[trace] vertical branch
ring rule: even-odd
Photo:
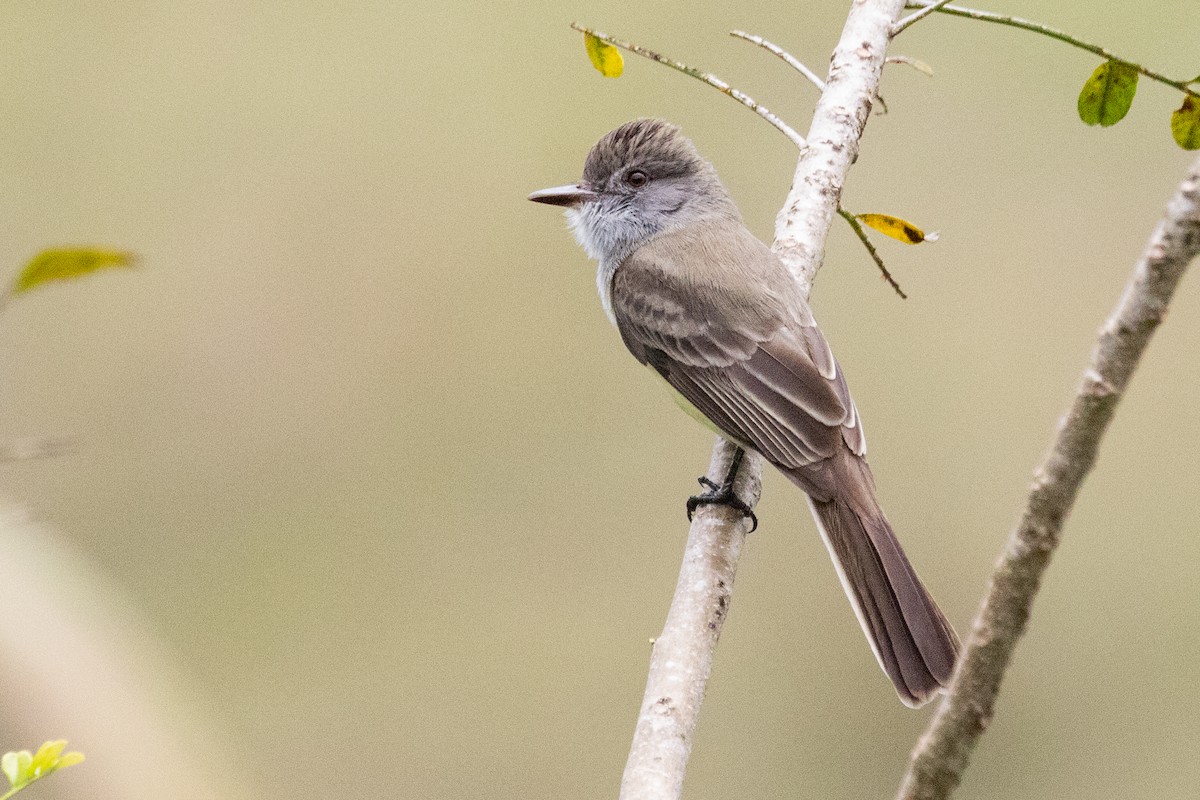
[[[1000,558],[950,690],[915,750],[898,795],[899,800],[938,800],[948,797],[960,781],[972,749],[991,721],[995,699],[1014,649],[1024,631],[1041,578],[1060,539],[1062,527],[1082,483],[1094,463],[1103,434],[1155,330],[1164,319],[1173,294],[1189,262],[1200,253],[1200,159],[1196,159],[1156,228],[1118,303],[1102,329],[1072,405],[1062,420],[1050,451],[1036,472],[1025,509]]]
[[[620,800],[667,800],[680,797],[693,738],[719,636],[728,613],[737,566],[750,523],[747,516],[727,506],[709,505],[698,508],[693,518],[674,595],[662,633],[654,642],[645,693],[621,787]],[[738,497],[753,508],[760,496],[762,460],[759,456],[748,452],[734,484]],[[735,449],[720,438],[715,444],[707,475],[717,483],[726,476]]]
[[[882,71],[890,29],[904,5],[896,0],[854,0],[840,40],[833,53],[825,88],[818,102],[807,138],[808,145],[799,158],[788,197],[776,220],[774,250],[807,292],[818,268],[826,237],[837,209],[846,175],[858,152],[859,140],[868,118]]]
[[[689,532],[680,577],[664,629],[654,646],[647,685],[620,791],[621,800],[673,800],[680,797],[697,720],[719,635],[728,611],[739,556],[748,525],[742,513],[711,504],[697,509]],[[824,93],[817,105],[806,145],[802,148],[786,204],[777,218],[774,249],[807,293],[817,269],[848,169],[854,160],[880,78],[891,26],[899,16],[905,0],[853,0],[840,41],[834,51]],[[746,459],[736,481],[739,496],[752,506],[757,503],[762,461],[757,457]],[[717,440],[707,476],[719,483],[734,452],[729,443]]]

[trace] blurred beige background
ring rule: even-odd
[[[797,4],[449,3],[6,3],[0,14],[0,182],[4,186],[0,262],[10,272],[45,245],[100,242],[138,251],[143,267],[49,288],[12,304],[0,318],[2,437],[67,436],[77,443],[69,456],[0,466],[4,494],[47,528],[3,541],[12,553],[61,548],[110,594],[112,629],[142,631],[143,647],[112,645],[133,677],[166,692],[158,711],[183,741],[208,737],[222,757],[189,745],[213,797],[585,798],[615,794],[642,688],[649,645],[662,623],[685,533],[683,505],[712,443],[626,355],[595,297],[593,270],[554,211],[525,202],[529,190],[574,180],[594,139],[626,119],[653,114],[679,122],[717,166],[754,230],[768,239],[795,160],[788,141],[748,112],[699,83],[632,56],[618,82],[595,74],[568,22],[577,19],[717,72],[804,130],[814,92],[780,62],[725,33],[738,27],[770,37],[821,71],[841,27],[846,1]],[[895,298],[844,226],[835,227],[812,299],[865,417],[882,500],[914,560],[960,632],[966,630],[1037,461],[1130,267],[1190,158],[1171,143],[1167,121],[1179,95],[1146,80],[1127,120],[1103,132],[1077,122],[1074,98],[1097,59],[1027,33],[939,17],[908,31],[893,49],[932,64],[936,78],[890,67],[882,87],[891,113],[873,118],[843,201],[851,210],[893,212],[943,234],[936,246],[878,245],[911,300]],[[961,796],[976,798],[1185,798],[1200,781],[1196,506],[1200,301],[1190,278],[1134,383],[1073,517]],[[772,474],[744,560],[693,757],[688,797],[888,797],[930,712],[904,709],[872,659],[798,493]],[[1195,0],[1096,3],[1003,0],[986,6],[1058,25],[1180,78],[1197,74]],[[110,727],[67,706],[44,718],[12,698],[55,692],[6,677],[0,712],[0,748],[65,736],[90,760],[30,791],[30,796],[121,797],[121,786],[100,781],[124,757],[151,777],[169,770],[138,752],[109,748]]]

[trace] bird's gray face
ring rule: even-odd
[[[727,202],[727,196],[710,165],[699,157],[691,143],[671,124],[655,120],[636,120],[609,133],[590,151],[581,183],[534,192],[528,199],[565,207],[577,239],[591,258],[606,264],[617,262],[665,228],[688,223],[715,205]]]

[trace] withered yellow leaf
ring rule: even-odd
[[[935,241],[937,237],[936,233],[927,234],[919,228],[903,219],[891,215],[871,213],[855,215],[857,219],[866,225],[890,237],[907,244],[917,244],[927,241]]]
[[[49,282],[74,279],[102,269],[133,266],[135,259],[131,252],[102,248],[59,248],[42,251],[29,262],[15,280],[12,289],[12,295],[22,294]]]
[[[584,33],[585,47],[592,64],[604,77],[615,78],[620,77],[623,72],[623,58],[618,49],[590,33]]]

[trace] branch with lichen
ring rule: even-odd
[[[1036,471],[1026,506],[1002,553],[948,693],[915,750],[898,795],[899,800],[944,800],[958,786],[973,748],[989,724],[1000,685],[1016,645],[1024,632],[1041,579],[1061,538],[1062,529],[1082,483],[1095,462],[1100,442],[1154,333],[1165,318],[1172,296],[1188,264],[1200,254],[1200,161],[1194,161],[1138,261],[1118,303],[1102,329],[1072,405],[1062,419],[1048,455]]]

